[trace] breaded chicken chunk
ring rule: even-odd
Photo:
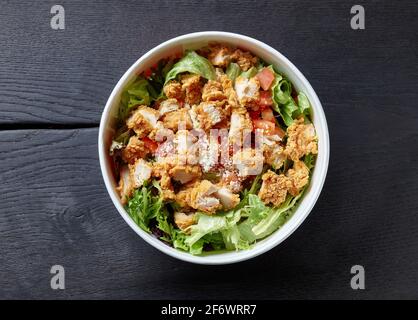
[[[141,140],[136,136],[131,136],[127,145],[123,150],[122,148],[122,158],[126,163],[133,164],[137,159],[144,158],[150,151],[145,146],[144,142]]]
[[[317,143],[317,139],[314,126],[311,124],[304,124],[304,118],[300,118],[294,121],[287,129],[287,133],[288,137],[285,151],[289,158],[296,161],[305,155],[310,154],[308,153],[317,154],[318,152]]]
[[[271,204],[274,206],[278,206],[284,202],[286,198],[289,182],[288,178],[283,174],[278,175],[270,170],[263,174],[262,179],[263,180],[261,188],[258,194],[259,198],[266,204]]]
[[[259,80],[255,77],[248,79],[244,77],[240,76],[235,80],[235,91],[237,95],[239,101],[242,106],[250,106],[258,101],[260,95],[259,94],[260,85]]]
[[[127,127],[134,130],[139,137],[143,137],[147,135],[157,127],[157,122],[160,116],[158,110],[145,106],[138,107],[126,121]]]
[[[129,165],[129,168],[131,177],[131,181],[133,185],[134,188],[138,188],[142,186],[144,182],[150,179],[152,171],[152,164],[142,159],[138,159],[134,164]]]
[[[201,101],[202,91],[202,84],[200,80],[200,75],[191,74],[187,74],[181,76],[182,89],[185,94],[185,102],[191,105],[196,104],[197,104]]]
[[[162,116],[168,113],[174,111],[178,111],[176,110],[180,109],[180,105],[176,99],[172,98],[168,99],[167,99],[161,102],[158,109],[159,110],[160,116]]]
[[[286,175],[288,178],[290,182],[288,190],[291,195],[295,196],[299,194],[302,188],[306,186],[308,184],[309,180],[309,170],[308,168],[303,161],[298,160],[294,162],[293,167],[287,171]]]
[[[173,80],[171,80],[164,86],[163,91],[166,96],[170,99],[172,98],[178,100],[183,100],[184,98],[184,93],[182,89],[182,85],[177,81]]]
[[[258,58],[254,56],[250,53],[248,52],[244,52],[240,49],[236,49],[230,56],[231,60],[235,62],[239,65],[242,70],[246,71],[257,64],[258,60]]]
[[[210,102],[203,102],[198,105],[194,110],[196,114],[199,125],[199,129],[200,128],[204,130],[208,130],[225,119],[229,110],[229,108],[225,105],[225,101],[212,101]]]
[[[180,164],[175,166],[169,170],[169,174],[172,178],[173,179],[183,184],[187,183],[195,179],[199,178],[202,174],[201,167],[198,165],[184,165]]]
[[[123,166],[120,171],[120,178],[118,187],[116,189],[120,196],[120,197],[122,204],[126,204],[128,199],[132,194],[133,190],[133,186],[131,178],[130,170],[129,170],[128,166]]]
[[[208,60],[215,66],[226,68],[230,62],[231,61],[231,57],[232,51],[229,47],[222,45],[218,44],[214,44],[209,46],[209,49]]]
[[[217,81],[212,80],[208,80],[208,81],[204,86],[202,92],[202,100],[206,102],[211,101],[219,101],[226,100],[227,98],[223,91],[223,88],[221,83]]]
[[[184,230],[188,228],[190,226],[196,223],[195,218],[195,214],[193,213],[188,214],[181,212],[175,212],[174,215],[174,221],[177,226],[182,230]]]
[[[189,114],[187,110],[185,109],[179,109],[179,110],[166,113],[162,118],[162,122],[164,127],[167,129],[174,130],[172,131],[176,132],[180,129],[185,129],[189,130],[193,128],[193,125]]]
[[[259,175],[262,171],[264,161],[264,157],[261,151],[251,148],[246,148],[242,150],[237,152],[233,156],[233,163],[238,171],[240,176]]]

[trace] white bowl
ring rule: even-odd
[[[309,214],[317,200],[324,184],[329,160],[329,137],[326,119],[319,99],[310,84],[298,69],[283,55],[271,47],[259,41],[249,37],[233,33],[209,31],[187,34],[167,41],[149,51],[136,61],[122,77],[113,90],[107,102],[101,118],[98,140],[99,155],[101,170],[107,190],[116,208],[129,226],[144,240],[159,250],[173,257],[189,262],[209,265],[234,263],[255,257],[275,247],[293,233]],[[263,240],[258,242],[250,250],[212,254],[201,256],[195,256],[170,247],[138,227],[128,214],[121,203],[116,190],[117,183],[111,170],[110,159],[108,153],[115,127],[117,110],[119,106],[120,95],[127,83],[161,59],[182,51],[186,49],[196,49],[214,41],[220,42],[247,49],[268,63],[272,64],[291,81],[298,91],[303,91],[307,96],[313,108],[313,121],[318,137],[318,156],[310,184],[294,214],[285,225]]]

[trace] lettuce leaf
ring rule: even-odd
[[[215,80],[216,75],[215,70],[212,64],[205,58],[199,55],[193,51],[188,51],[185,56],[176,63],[173,67],[167,74],[165,80],[165,85],[169,81],[177,77],[178,74],[182,73],[187,72],[200,75],[205,78],[209,80]]]
[[[235,211],[232,211],[224,214],[220,214],[211,216],[201,213],[197,213],[197,223],[189,227],[187,231],[191,234],[186,238],[185,243],[190,247],[203,237],[208,234],[217,232],[222,231],[229,228],[237,223],[240,219],[240,211],[239,210]]]
[[[248,79],[253,77],[258,74],[258,69],[255,67],[251,67],[250,69],[241,73],[240,76],[241,76]]]
[[[152,195],[151,189],[152,185],[146,183],[140,188],[135,190],[132,196],[128,201],[127,208],[126,208],[128,213],[137,225],[147,232],[150,232],[149,225],[150,220],[157,217],[157,216],[162,210],[163,206],[163,202],[161,197]]]
[[[226,75],[234,82],[236,78],[240,75],[241,71],[241,69],[238,64],[232,62],[232,63],[229,64],[226,70]]]
[[[147,80],[141,77],[139,77],[132,83],[123,91],[121,96],[121,100],[118,117],[121,122],[125,120],[129,113],[132,108],[138,105],[149,105],[155,99],[150,95],[150,91],[151,86]]]

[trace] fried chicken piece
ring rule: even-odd
[[[131,136],[127,145],[123,150],[122,148],[122,158],[126,163],[133,164],[137,159],[144,158],[151,151],[147,149],[143,141],[139,140],[137,136]]]
[[[202,100],[206,102],[213,101],[221,101],[227,99],[226,95],[224,94],[222,85],[220,82],[212,80],[208,80],[208,82],[204,85],[202,93]]]
[[[182,89],[185,94],[185,102],[191,105],[196,104],[197,104],[201,101],[202,89],[202,85],[200,79],[200,75],[188,74],[181,76]]]
[[[223,68],[227,67],[231,60],[231,58],[232,50],[228,47],[223,45],[217,44],[213,44],[209,46],[209,50],[208,59],[214,66],[222,67]]]
[[[309,180],[309,170],[308,168],[303,161],[298,160],[294,162],[293,168],[289,169],[286,174],[288,178],[290,183],[288,187],[288,189],[289,193],[293,196],[295,196],[299,194],[301,189],[308,184]]]
[[[164,86],[163,91],[166,96],[170,99],[171,98],[179,100],[183,100],[184,98],[184,93],[182,89],[182,85],[177,81],[173,80],[171,80]]]
[[[261,151],[251,148],[246,148],[237,152],[233,156],[233,163],[238,171],[240,176],[259,175],[262,171],[264,161],[264,157]]]
[[[187,129],[189,130],[193,128],[193,125],[189,114],[187,110],[185,109],[179,109],[179,110],[166,113],[163,117],[162,119],[163,125],[166,129],[170,129],[176,132],[180,129]]]
[[[289,182],[288,178],[283,174],[278,175],[269,169],[262,177],[262,181],[263,180],[261,188],[258,194],[259,198],[266,204],[273,204],[273,206],[278,206],[284,202],[286,198]]]
[[[130,174],[131,176],[131,180],[134,188],[138,188],[142,186],[144,182],[150,179],[152,171],[152,167],[151,163],[148,162],[143,159],[139,159],[133,164],[129,165]]]
[[[215,194],[219,189],[208,180],[202,180],[188,185],[176,195],[176,200],[178,204],[182,207],[191,207],[195,209],[206,213],[211,214],[215,213],[218,209],[222,208],[222,205],[218,198],[215,197]]]
[[[120,196],[121,201],[124,206],[127,203],[128,199],[132,194],[133,190],[133,185],[131,179],[131,175],[128,166],[123,166],[120,171],[120,178],[118,186],[116,189]]]
[[[263,154],[265,158],[265,162],[269,165],[273,167],[277,170],[281,167],[286,159],[286,155],[284,151],[284,147],[279,143],[276,141],[269,140],[268,138],[264,137],[263,142]]]
[[[169,98],[161,102],[158,109],[161,116],[173,111],[178,111],[176,110],[180,109],[180,105],[177,100],[173,98]]]
[[[246,109],[244,108],[238,108],[233,111],[230,118],[230,122],[229,135],[228,135],[230,143],[241,143],[243,140],[243,133],[246,134],[251,133],[253,129],[252,121]]]
[[[158,110],[145,106],[138,107],[126,121],[127,127],[134,130],[139,137],[143,137],[147,135],[157,127],[157,122],[160,116]]]
[[[311,124],[304,124],[304,118],[300,118],[294,121],[287,129],[287,133],[288,137],[286,146],[285,151],[288,156],[294,161],[298,160],[305,155],[310,153],[314,154],[318,154],[317,139],[314,126]]]
[[[199,124],[199,128],[200,128],[206,131],[210,129],[215,125],[219,123],[224,120],[228,113],[229,109],[225,104],[225,101],[214,101],[212,102],[203,102],[198,105],[194,110],[196,113]]]
[[[199,177],[203,174],[199,165],[177,165],[175,166],[169,170],[169,175],[175,180],[183,184],[187,183]]]
[[[248,79],[244,77],[240,76],[235,80],[235,90],[239,101],[242,106],[250,106],[255,103],[256,103],[259,98],[259,93],[260,85],[259,80],[255,77]]]
[[[175,212],[174,215],[174,221],[177,226],[182,230],[188,229],[187,228],[190,226],[196,223],[195,219],[195,215],[194,213],[188,214],[181,212]]]
[[[250,53],[248,52],[244,52],[240,49],[236,49],[230,56],[231,60],[235,62],[239,65],[242,70],[246,71],[257,64],[258,60],[258,58]]]
[[[233,84],[232,80],[225,74],[223,73],[219,73],[217,77],[218,77],[218,81],[221,83],[223,92],[227,99],[229,106],[233,109],[239,107],[237,94],[236,93]]]
[[[152,176],[158,178],[159,178],[159,183],[162,190],[162,195],[161,195],[163,200],[174,200],[176,196],[175,197],[174,189],[172,184],[171,179],[168,173],[169,167],[166,163],[154,163],[153,167],[152,168]]]
[[[223,188],[219,188],[216,192],[216,196],[220,201],[224,209],[228,210],[233,208],[238,205],[239,201],[240,203],[240,198],[238,194],[235,194],[231,192],[228,188],[224,187]]]

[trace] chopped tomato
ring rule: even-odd
[[[259,110],[257,111],[249,111],[250,118],[253,120],[261,119],[260,118],[260,112]]]
[[[261,113],[261,118],[264,120],[269,121],[275,123],[275,118],[273,112],[271,108],[265,108]]]
[[[273,71],[268,68],[263,68],[257,75],[257,77],[260,83],[260,85],[263,89],[264,90],[269,90],[269,89],[275,78]]]
[[[259,104],[262,106],[269,106],[273,105],[273,103],[272,96],[270,91],[260,91]]]
[[[145,147],[151,151],[153,153],[155,153],[158,148],[158,143],[151,139],[147,137],[145,137],[141,140],[144,142]]]
[[[144,75],[147,79],[148,78],[152,75],[152,70],[150,69],[146,69],[148,70],[144,71]]]

